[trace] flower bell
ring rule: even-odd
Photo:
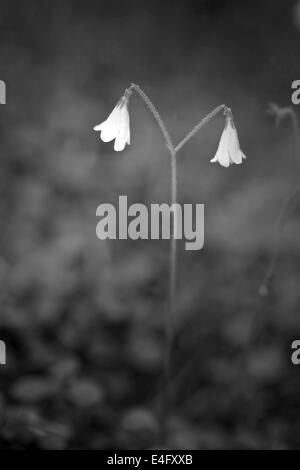
[[[225,118],[226,119],[225,126],[219,144],[218,149],[214,157],[210,162],[219,162],[221,166],[225,167],[229,167],[233,163],[237,164],[241,164],[243,159],[247,158],[246,157],[240,148],[240,146],[237,131],[234,123],[232,114],[230,109],[227,107]]]
[[[103,142],[109,142],[115,139],[114,148],[115,151],[121,151],[125,149],[126,144],[130,144],[130,124],[128,108],[128,95],[124,95],[117,104],[107,119],[100,124],[94,127],[94,131],[101,131],[100,136]]]

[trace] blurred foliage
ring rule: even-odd
[[[276,130],[264,112],[267,102],[290,103],[290,83],[297,78],[299,50],[298,10],[295,1],[157,1],[30,1],[25,4],[14,0],[0,2],[0,77],[8,83],[7,105],[1,107],[0,238],[0,338],[7,342],[7,365],[0,368],[0,449],[135,449],[167,446],[180,449],[272,448],[299,448],[300,372],[290,364],[290,342],[299,336],[300,277],[299,202],[295,203],[288,220],[278,270],[269,296],[262,299],[257,294],[270,254],[278,211],[290,180],[292,143],[289,127]],[[223,123],[218,118],[184,148],[179,161],[180,202],[205,203],[206,241],[202,252],[186,252],[180,244],[177,302],[177,332],[172,390],[175,404],[164,443],[158,436],[168,247],[168,242],[97,241],[95,209],[101,202],[116,202],[119,194],[127,194],[130,202],[166,202],[169,197],[169,163],[164,145],[151,116],[134,95],[130,103],[132,143],[122,154],[114,154],[111,144],[103,144],[91,128],[105,118],[131,81],[139,83],[157,104],[175,141],[179,140],[196,121],[221,102],[233,107],[243,151],[249,157],[244,165],[226,170],[208,163],[216,150]]]

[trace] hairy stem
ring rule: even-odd
[[[173,216],[170,247],[169,264],[168,308],[165,318],[165,333],[166,339],[164,355],[164,377],[163,400],[161,418],[161,433],[164,438],[167,430],[166,428],[167,420],[172,406],[173,400],[171,386],[172,388],[172,355],[175,332],[175,310],[176,292],[177,270],[177,213],[176,215],[177,207],[177,154],[190,139],[202,128],[222,110],[225,114],[231,112],[225,105],[221,105],[216,108],[197,124],[176,147],[173,144],[168,131],[161,116],[149,98],[139,85],[132,83],[129,88],[125,91],[125,96],[129,97],[134,90],[147,106],[155,119],[162,134],[170,155],[171,173],[171,205],[173,208]]]
[[[175,235],[176,225],[176,215],[174,206],[174,215],[172,227],[169,261],[169,281],[167,311],[165,317],[165,336],[166,338],[164,354],[163,400],[161,414],[161,434],[163,438],[166,433],[166,429],[168,414],[172,407],[171,388],[172,366],[172,351],[174,336],[175,325],[174,312],[175,299],[176,277],[176,267],[177,247]],[[176,204],[177,197],[176,153],[168,131],[162,118],[150,99],[142,89],[137,85],[132,83],[125,93],[129,97],[133,90],[139,95],[151,112],[155,119],[162,134],[170,154],[171,168],[171,205]]]
[[[175,148],[175,152],[177,153],[193,136],[221,111],[222,111],[226,112],[231,111],[223,104],[217,107],[212,111],[197,124],[183,139]]]
[[[132,83],[128,91],[135,90],[137,93],[142,99],[148,107],[153,115],[160,129],[165,140],[167,146],[170,152],[174,150],[174,146],[173,145],[168,131],[159,113],[156,109],[152,102],[143,90],[137,85],[133,83]]]

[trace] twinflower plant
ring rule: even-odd
[[[225,120],[225,125],[216,154],[210,162],[217,162],[224,167],[228,167],[232,164],[240,164],[246,158],[240,147],[238,136],[232,112],[230,108],[223,104],[217,107],[192,128],[182,140],[176,146],[172,141],[170,135],[160,114],[144,91],[137,85],[133,83],[126,90],[122,97],[106,120],[94,127],[94,131],[100,131],[100,137],[105,142],[109,142],[115,139],[114,148],[117,152],[125,149],[126,144],[130,144],[130,124],[128,108],[129,101],[133,91],[142,99],[151,112],[161,132],[170,155],[171,181],[170,180],[171,192],[171,205],[173,209],[173,215],[170,246],[169,271],[168,307],[165,319],[166,344],[164,358],[164,376],[165,380],[164,395],[164,422],[166,419],[171,401],[171,387],[170,383],[171,373],[171,362],[175,325],[174,313],[177,271],[176,265],[177,257],[176,233],[177,221],[176,217],[177,187],[177,157],[179,153],[192,137],[196,134],[218,114],[223,113]]]

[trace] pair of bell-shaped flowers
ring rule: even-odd
[[[126,144],[130,144],[130,122],[128,108],[128,96],[123,96],[106,120],[94,127],[94,131],[100,131],[101,139],[105,142],[109,142],[115,139],[114,148],[115,152],[124,150]],[[219,162],[222,167],[227,167],[231,164],[241,164],[244,158],[246,158],[240,147],[237,131],[233,119],[231,111],[227,109],[225,116],[225,125],[219,144],[217,151],[211,162]]]

